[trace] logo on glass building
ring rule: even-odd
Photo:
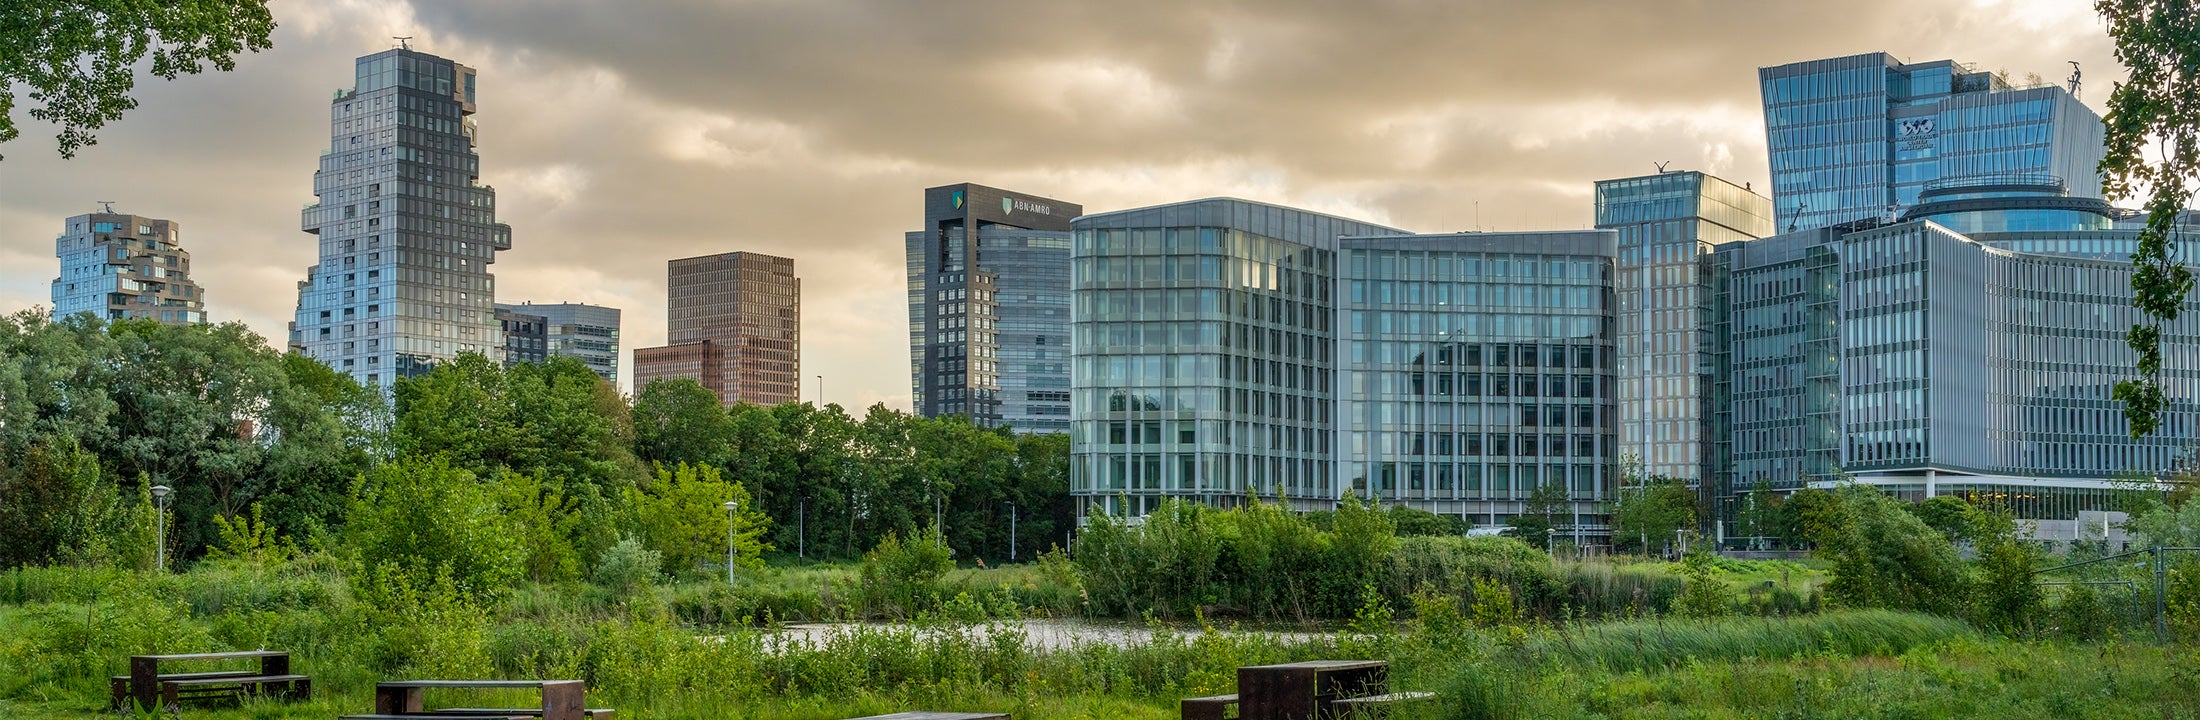
[[[955,209],[962,209],[964,205],[964,191],[961,190],[951,191],[951,206]]]
[[[1004,214],[1013,214],[1015,207],[1015,202],[1013,199],[1004,197],[1002,200],[1002,207]]]

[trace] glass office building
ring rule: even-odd
[[[2112,387],[2130,376],[2135,360],[2122,335],[2138,317],[2129,302],[2129,253],[2137,232],[2109,227],[2116,212],[2096,200],[2071,200],[2050,177],[1957,178],[1928,185],[1920,205],[1901,223],[1861,221],[1722,248],[1716,260],[1723,326],[1731,347],[1720,379],[1730,385],[1731,462],[1722,479],[1726,503],[1760,483],[1780,490],[1849,477],[1913,499],[1950,493],[2009,502],[2023,519],[2067,521],[2082,511],[2109,509],[2112,479],[2166,470],[2193,430],[2200,390],[2199,298],[2164,333],[2170,407],[2163,431],[2136,441],[2130,437]],[[1965,235],[1940,222],[1988,229]]]
[[[497,309],[540,317],[544,325],[542,333],[543,342],[539,360],[560,356],[569,356],[580,360],[597,374],[615,385],[619,382],[621,309],[578,303],[540,303],[524,302],[517,305],[499,304]]]
[[[1614,281],[1618,236],[1613,230],[1350,237],[1340,240],[1336,464],[1340,485],[1367,496],[1489,525],[1502,525],[1521,512],[1529,495],[1542,485],[1558,484],[1567,490],[1570,518],[1561,531],[1600,536],[1608,530],[1603,507],[1617,480],[1618,416]]]
[[[302,228],[318,238],[319,260],[302,283],[290,341],[292,348],[374,387],[387,387],[399,377],[425,373],[436,362],[470,350],[501,359],[504,342],[493,304],[494,276],[488,271],[497,251],[510,249],[510,229],[495,220],[495,190],[478,182],[475,71],[451,60],[398,48],[356,59],[355,87],[337,91],[330,102],[332,139],[313,178],[317,202],[302,210]]]
[[[1328,509],[1341,494],[1334,466],[1335,279],[1339,237],[1396,234],[1403,231],[1338,217],[1235,199],[1205,200],[1083,216],[1073,222],[1072,491],[1081,517],[1094,511],[1143,516],[1169,496],[1227,507],[1251,495],[1283,499],[1298,509]]]
[[[926,229],[905,234],[913,406],[920,416],[964,415],[980,426],[1007,426],[1021,432],[1067,432],[1070,428],[1070,220],[1083,212],[1079,205],[967,183],[926,189]]]
[[[1761,68],[1759,72],[1778,227],[1785,230],[1828,226],[1864,218],[1890,219],[1918,203],[1924,187],[1941,179],[1998,174],[2039,174],[2064,178],[2075,195],[2090,197],[2101,195],[2097,166],[2104,153],[2102,120],[2061,86],[2045,83],[2014,85],[2000,73],[1978,71],[1949,59],[1905,64],[1883,52]]]
[[[1228,507],[1256,495],[1302,510],[1329,509],[1347,492],[1490,523],[1505,523],[1542,482],[1568,486],[1583,533],[1603,526],[1595,506],[1609,488],[1616,460],[1612,288],[1616,235],[1608,231],[1418,235],[1342,218],[1234,199],[1211,199],[1081,217],[1073,223],[1072,490],[1081,513],[1147,514],[1165,497]]]
[[[1641,464],[1644,474],[1681,479],[1698,487],[1717,445],[1711,439],[1713,355],[1710,257],[1715,248],[1731,243],[1763,237],[1772,233],[1772,202],[1752,190],[1700,172],[1684,171],[1596,182],[1596,227],[1617,231],[1618,385],[1621,455]]]
[[[73,216],[65,222],[65,231],[54,240],[61,273],[51,284],[52,315],[56,320],[87,312],[104,320],[150,319],[165,323],[206,323],[203,289],[192,278],[191,255],[180,247],[180,226],[173,221],[109,212]]]

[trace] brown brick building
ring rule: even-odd
[[[792,259],[747,252],[735,252],[674,260],[668,263],[668,346],[636,349],[634,356],[634,381],[637,392],[657,378],[689,377],[714,391],[725,404],[744,402],[766,405],[797,401],[800,378],[799,353],[800,281],[794,276]]]

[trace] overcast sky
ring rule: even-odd
[[[826,375],[828,402],[909,407],[902,234],[921,225],[921,188],[968,181],[1062,199],[1098,211],[1223,195],[1314,209],[1420,231],[1577,228],[1591,223],[1591,182],[1652,172],[1656,161],[1768,187],[1756,67],[1882,50],[1912,62],[1948,58],[2060,82],[2074,59],[2087,68],[2085,100],[2097,110],[2120,71],[2089,0],[1607,0],[908,1],[494,0],[277,0],[274,49],[241,58],[237,71],[141,82],[138,106],[71,161],[54,154],[51,128],[16,112],[24,134],[0,152],[0,312],[47,304],[62,220],[113,199],[117,211],[178,220],[215,321],[241,320],[279,345],[316,246],[298,224],[328,127],[330,93],[351,83],[353,59],[413,35],[412,47],[478,68],[481,179],[499,190],[499,219],[513,226],[514,247],[498,257],[499,301],[586,302],[623,308],[625,349],[663,343],[665,259],[743,249],[792,257],[804,284],[803,397]]]

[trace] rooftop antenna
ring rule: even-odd
[[[1655,165],[1659,174],[1664,174],[1668,172],[1667,167],[1671,162],[1670,160],[1666,161],[1654,162]]]
[[[2072,72],[2068,79],[2068,90],[2074,98],[2080,97],[2081,83],[2082,72],[2078,60],[2067,61],[2072,67]]]
[[[113,201],[98,200],[100,201],[94,201],[103,206],[102,212],[106,214],[114,214],[112,207]]]
[[[394,39],[400,42],[400,49],[409,50],[409,40],[414,38],[412,36],[391,36]]]

